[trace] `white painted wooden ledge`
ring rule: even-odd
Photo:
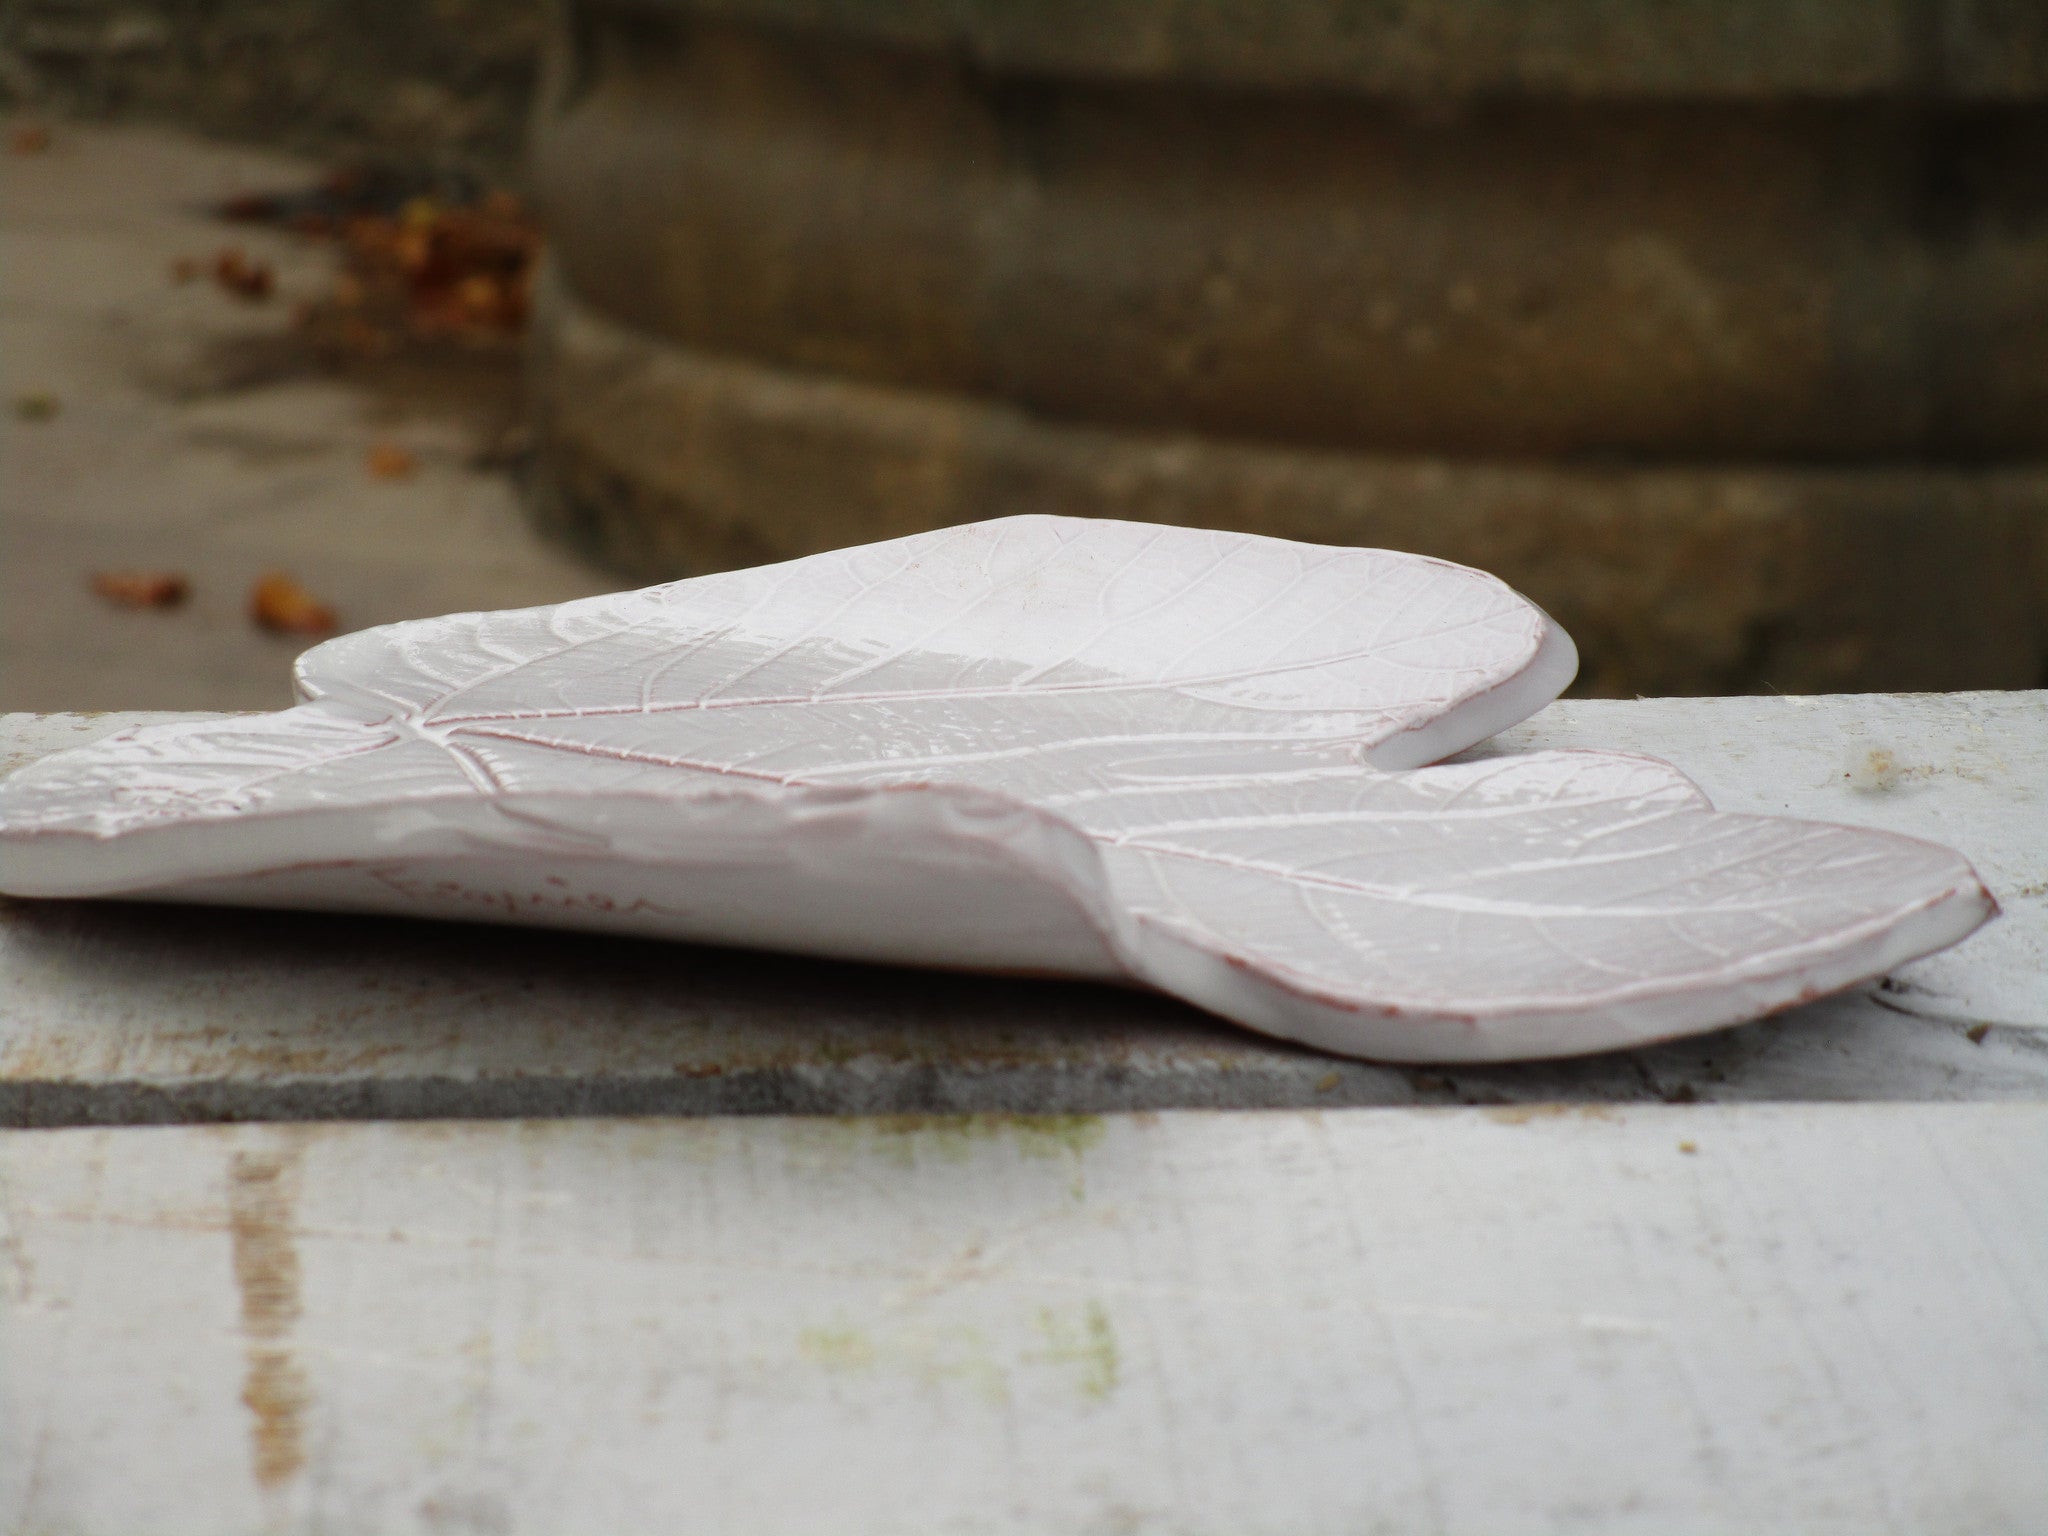
[[[90,1129],[0,1135],[0,1529],[29,1533],[492,1533],[1208,1533],[1524,1533],[2016,1533],[2048,1530],[2048,1106],[1975,1104],[1521,1109],[910,1120],[748,1119]]]
[[[2005,916],[1954,950],[1904,969],[1881,985],[1718,1036],[1577,1062],[1443,1072],[1383,1069],[1269,1043],[1157,998],[1099,988],[918,974],[667,945],[420,923],[99,903],[0,902],[0,1124],[41,1125],[254,1119],[761,1112],[1100,1111],[1178,1107],[1262,1107],[1568,1100],[1599,1102],[2048,1098],[2048,692],[1994,694],[1561,702],[1478,753],[1575,746],[1637,749],[1674,760],[1724,807],[1863,823],[1946,841],[1971,856],[2005,907]],[[0,770],[149,717],[0,716]]]
[[[0,905],[0,1104],[13,1124],[218,1118],[371,1122],[18,1130],[0,1134],[0,1531],[101,1533],[895,1533],[1694,1533],[2039,1532],[2048,1518],[2048,698],[2033,694],[1927,699],[1715,700],[1560,705],[1491,747],[1632,746],[1677,760],[1724,805],[1854,820],[1940,837],[1972,855],[2007,908],[2000,925],[1869,992],[1680,1047],[1543,1067],[1400,1074],[1274,1047],[1140,995],[436,925],[93,904]],[[979,1107],[1060,1113],[389,1122],[399,1116]],[[1150,1104],[1366,1104],[1538,1099],[1483,1108],[1091,1115]],[[9,717],[0,735],[17,760],[126,721]],[[1667,1098],[1910,1102],[1614,1103]]]

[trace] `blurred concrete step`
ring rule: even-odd
[[[538,459],[528,502],[543,526],[611,566],[648,580],[761,563],[988,517],[1047,510],[1259,532],[1309,542],[1388,547],[1435,555],[1493,571],[1551,611],[1579,642],[1589,688],[1604,695],[2037,686],[2048,674],[2048,462],[1997,465],[1542,464],[1370,455],[1053,423],[968,395],[853,382],[683,347],[616,323],[551,281],[536,319],[534,385]]]
[[[1302,0],[1280,8],[1155,0],[1049,7],[911,0],[574,0],[556,34],[555,91],[535,121],[534,176],[569,290],[610,317],[677,345],[810,373],[999,400],[1060,423],[1370,452],[1490,456],[1614,453],[1670,459],[2040,458],[2048,445],[2048,29],[2037,8],[1953,4],[1824,6],[1468,0],[1425,6]]]
[[[1556,613],[1577,636],[1600,694],[2036,687],[2048,676],[2048,23],[2039,7],[1894,0],[1843,6],[1590,0],[1245,6],[1174,0],[1019,6],[996,0],[577,0],[562,10],[533,156],[560,291],[542,319],[533,377],[541,422],[533,501],[542,524],[634,575],[671,578],[1020,510],[1149,519],[1429,552],[1492,569]]]

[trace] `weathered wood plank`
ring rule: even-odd
[[[1886,987],[1697,1041],[1574,1063],[1432,1072],[1386,1070],[1268,1043],[1156,998],[1098,988],[919,974],[576,936],[347,918],[88,903],[0,903],[0,1123],[39,1125],[229,1119],[746,1112],[1051,1111],[1551,1100],[2048,1098],[2048,888],[2048,693],[1906,698],[1672,700],[1562,703],[1483,750],[1602,745],[1661,753],[1693,772],[1723,806],[1857,821],[1940,838],[1971,854],[2007,908],[2005,917],[1952,952],[1901,971]],[[0,717],[0,768],[137,717]]]
[[[924,1531],[1953,1532],[2048,1529],[2048,1105],[1407,1112],[896,1121],[750,1119],[80,1130],[0,1136],[0,1528],[68,1532]]]

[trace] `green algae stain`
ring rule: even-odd
[[[999,1405],[1009,1401],[1008,1375],[983,1333],[969,1326],[911,1330],[874,1338],[852,1326],[804,1328],[796,1343],[801,1359],[828,1371],[850,1375],[874,1371],[910,1377],[929,1389],[958,1384],[989,1403]]]
[[[843,1322],[802,1329],[797,1338],[797,1353],[805,1363],[845,1376],[874,1372],[910,1377],[927,1389],[961,1388],[993,1405],[1010,1402],[1012,1369],[1049,1367],[1086,1402],[1104,1403],[1120,1385],[1122,1368],[1118,1338],[1106,1307],[1096,1300],[1079,1307],[1040,1306],[1035,1318],[1038,1347],[1023,1347],[1015,1337],[998,1345],[973,1326],[916,1327],[875,1337]]]
[[[1107,1129],[1103,1116],[1082,1114],[1000,1114],[936,1115],[921,1114],[878,1117],[852,1124],[864,1125],[875,1138],[878,1148],[897,1161],[909,1162],[922,1152],[958,1161],[971,1155],[978,1147],[1011,1138],[1023,1156],[1044,1160],[1067,1157],[1080,1158],[1103,1139]]]
[[[850,1328],[811,1328],[801,1331],[798,1342],[799,1353],[806,1359],[831,1370],[850,1371],[866,1369],[875,1363],[876,1353],[873,1345],[863,1332]]]
[[[1083,1396],[1098,1401],[1108,1398],[1120,1381],[1120,1356],[1115,1332],[1107,1312],[1100,1302],[1090,1301],[1078,1319],[1062,1315],[1056,1308],[1041,1308],[1038,1315],[1038,1327],[1047,1345],[1033,1357],[1041,1361],[1071,1367],[1077,1371],[1077,1384]]]
[[[1010,1388],[1009,1375],[983,1332],[971,1327],[953,1327],[925,1337],[905,1338],[905,1356],[914,1362],[915,1372],[928,1387],[948,1382],[959,1382],[988,1404],[999,1405],[1009,1402]]]

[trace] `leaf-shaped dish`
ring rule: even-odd
[[[1393,1060],[1494,1060],[1584,1053],[1739,1022],[1872,976],[1962,938],[1995,909],[1971,868],[1952,851],[1887,833],[1716,812],[1677,770],[1646,757],[1569,752],[1424,768],[1535,712],[1564,688],[1577,664],[1569,639],[1539,610],[1484,573],[1414,556],[1099,520],[1013,518],[549,608],[457,616],[372,629],[314,647],[296,667],[301,706],[273,715],[141,728],[45,759],[0,784],[0,891],[29,896],[107,896],[381,911],[620,930],[867,959],[1136,980],[1258,1029],[1341,1052]]]

